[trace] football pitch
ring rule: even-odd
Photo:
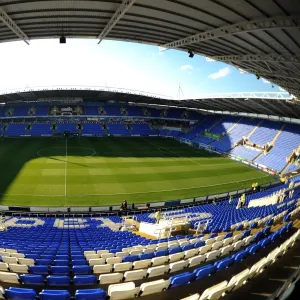
[[[175,140],[160,138],[141,138],[106,137],[102,138],[58,139],[35,138],[23,139],[1,139],[0,144],[0,163],[1,167],[0,188],[0,205],[19,206],[82,206],[119,205],[124,198],[130,203],[145,203],[155,201],[173,200],[225,192],[250,187],[253,181],[264,183],[274,181],[273,177],[241,163],[190,147]]]

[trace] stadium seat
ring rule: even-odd
[[[48,286],[69,286],[71,282],[69,276],[62,276],[50,275],[46,278]]]
[[[75,295],[75,300],[105,300],[107,296],[106,292],[102,289],[100,288],[96,288],[98,289],[92,289],[76,290]]]
[[[97,277],[94,275],[76,275],[75,277],[74,275],[73,281],[75,285],[92,285],[97,283]]]
[[[187,284],[192,280],[193,276],[191,273],[187,272],[174,276],[172,276],[169,278],[170,282],[170,288],[172,288],[183,285]]]
[[[37,293],[32,289],[20,288],[10,287],[10,288],[5,290],[5,294],[8,299],[17,300],[35,300],[37,296]]]
[[[136,288],[134,283],[133,282],[129,282],[127,283],[115,284],[111,284],[108,288],[108,294],[110,298],[110,300],[124,299],[133,298],[137,295],[138,291]]]
[[[44,285],[44,277],[41,275],[27,274],[23,274],[25,275],[20,275],[20,280],[23,284],[34,285]]]
[[[41,300],[57,300],[55,299],[64,300],[69,300],[71,299],[70,292],[66,290],[41,290],[43,291],[39,293],[39,296]]]

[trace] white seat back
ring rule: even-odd
[[[161,280],[158,280],[146,283],[142,283],[140,287],[140,295],[143,296],[149,295],[161,292],[165,290],[169,287],[171,281],[167,280],[159,279]]]

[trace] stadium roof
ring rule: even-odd
[[[131,90],[106,87],[66,86],[58,86],[54,87],[48,87],[28,88],[17,90],[13,90],[0,92],[0,104],[5,103],[9,105],[11,103],[33,103],[37,101],[43,102],[64,101],[74,102],[78,101],[93,102],[103,102],[108,101],[123,102],[141,105],[150,105],[178,107],[193,109],[199,109],[209,111],[223,111],[262,114],[294,118],[300,118],[300,102],[292,99],[287,93],[277,92],[265,93],[261,92],[255,93],[251,92],[247,93],[236,93],[212,95],[208,95],[195,99],[187,99],[177,100],[161,95],[148,93]]]
[[[97,1],[93,0],[79,1],[49,0],[45,1],[31,0],[1,0],[0,5],[0,42],[19,40],[23,40],[28,43],[31,39],[61,37],[59,36],[96,38],[100,41],[104,39],[123,40],[157,45],[165,49],[175,48],[204,55],[210,59],[223,61],[237,67],[241,70],[252,73],[282,87],[300,99],[300,0],[198,0],[109,0]]]

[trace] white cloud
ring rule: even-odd
[[[209,75],[208,78],[214,79],[218,79],[229,75],[231,73],[231,69],[228,67],[226,67],[221,69],[215,73]]]
[[[193,69],[193,66],[189,65],[184,65],[180,67],[180,70],[184,71],[187,70]]]
[[[279,90],[285,92],[285,89],[284,89],[280,87],[279,86]]]
[[[206,61],[209,62],[215,62],[217,60],[211,59],[213,58],[206,57]]]
[[[269,81],[263,78],[262,77],[262,82],[267,84],[271,83]]]

